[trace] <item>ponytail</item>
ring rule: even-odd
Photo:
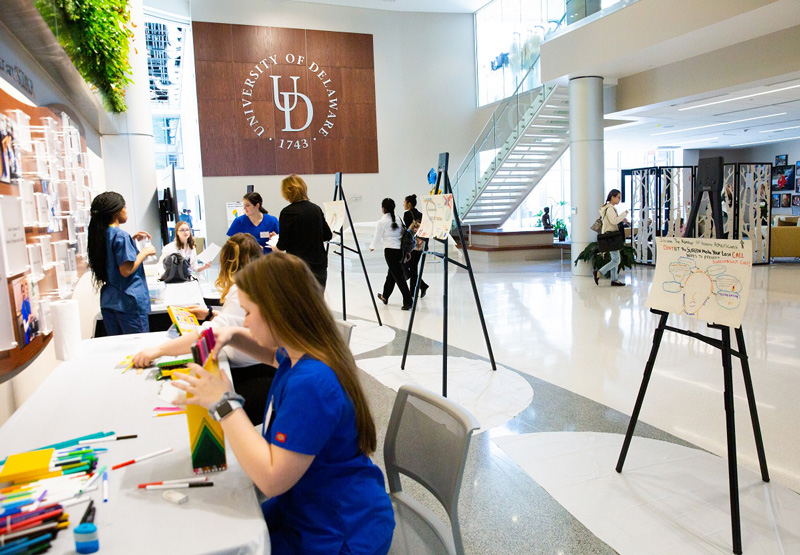
[[[384,198],[381,204],[384,212],[390,215],[392,222],[391,229],[395,230],[399,227],[396,221],[394,211],[396,206],[394,201],[390,198]]]
[[[93,201],[91,205],[91,216],[88,231],[88,243],[87,248],[89,269],[92,271],[94,287],[98,289],[108,282],[107,258],[107,229],[115,221],[115,217],[125,206],[125,199],[118,193],[112,191],[99,194]]]
[[[260,194],[255,192],[249,192],[251,193],[246,193],[243,197],[244,200],[246,200],[256,207],[257,204],[259,210],[261,214],[268,214],[267,210],[263,208],[263,200]]]

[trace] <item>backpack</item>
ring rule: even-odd
[[[417,240],[414,233],[404,225],[402,225],[402,233],[400,243],[400,248],[402,252],[401,263],[405,263],[409,261],[413,252],[416,248],[417,244]]]
[[[189,261],[179,253],[172,253],[164,261],[164,265],[165,271],[159,279],[166,283],[178,283],[187,282],[193,279],[191,275]]]

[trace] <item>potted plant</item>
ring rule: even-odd
[[[566,226],[564,220],[559,218],[555,220],[554,229],[554,236],[557,236],[559,241],[561,242],[565,241],[568,234]]]
[[[576,266],[579,261],[591,262],[593,271],[597,271],[610,261],[610,254],[598,252],[598,242],[590,242],[587,246],[577,257],[574,263]],[[620,250],[621,259],[618,269],[622,271],[627,268],[632,268],[634,263],[634,249],[630,245],[625,243]],[[609,277],[610,272],[607,272],[603,277]]]

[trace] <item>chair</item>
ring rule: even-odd
[[[349,346],[351,339],[352,331],[354,324],[348,322],[343,320],[336,319],[335,322],[339,331],[345,340],[345,341]]]
[[[466,458],[472,433],[479,425],[475,418],[463,408],[441,396],[415,386],[403,385],[398,392],[389,423],[384,448],[386,474],[395,515],[396,523],[390,554],[447,553],[453,555],[464,553],[458,517],[458,501]],[[426,507],[402,491],[400,473],[411,478],[430,491],[443,506],[449,516],[452,532]]]

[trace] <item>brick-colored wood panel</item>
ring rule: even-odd
[[[341,95],[342,87],[342,68],[326,66],[314,72],[307,69],[307,73],[309,88],[308,96],[314,101],[324,101],[326,104],[329,98],[336,98]],[[333,90],[335,94],[331,97],[328,93],[329,90]],[[323,71],[322,78],[320,79],[320,71]]]
[[[371,68],[367,69],[359,68],[341,68],[341,96],[346,102],[369,103],[375,104],[375,87],[374,70]]]
[[[272,82],[269,76],[271,70],[264,70],[264,66],[258,66],[262,71],[260,74],[255,64],[251,63],[235,63],[233,76],[235,97],[238,99],[244,98],[253,101],[272,101]]]
[[[345,173],[378,173],[379,169],[378,160],[378,149],[377,138],[357,138],[353,137],[342,141],[346,146],[344,153],[344,167],[341,171]]]
[[[366,103],[345,103],[340,106],[340,124],[336,126],[338,132],[336,137],[341,137],[348,138],[352,137],[359,138],[376,138],[376,120],[375,105]]]
[[[232,60],[238,62],[248,62],[253,65],[265,58],[270,46],[270,37],[269,28],[256,26],[242,25],[235,25],[231,34],[232,50]]]
[[[275,172],[275,156],[274,141],[255,139],[241,139],[236,141],[236,148],[235,150],[237,175],[273,175]]]
[[[232,61],[232,47],[231,38],[232,26],[227,24],[199,22],[192,22],[192,28],[195,56],[196,61],[223,61],[228,62]]]
[[[290,54],[307,57],[306,38],[306,30],[302,29],[294,29],[269,27],[269,45],[266,54],[275,56],[275,60],[268,62],[271,65],[296,65],[296,61],[292,64],[286,61],[286,55]]]
[[[297,149],[293,148],[283,149],[279,147],[280,141],[275,141],[276,151],[276,175],[288,175],[292,173],[305,174],[313,172],[312,148],[304,149]]]
[[[207,61],[198,61],[196,64],[196,78],[197,96],[198,100],[228,100],[236,97],[234,86],[233,74],[234,66],[230,62]]]
[[[326,31],[307,30],[308,53],[309,59],[315,60],[321,65],[325,65],[341,67],[374,68],[373,47],[372,34],[342,33]]]
[[[236,102],[236,130],[237,138],[242,139],[256,139],[269,141],[269,138],[274,137],[274,124],[273,115],[274,107],[272,102],[263,101],[253,102],[249,106],[244,106],[240,100]],[[264,131],[259,138],[258,131],[258,127],[263,127]],[[245,111],[253,110],[253,114],[246,114]],[[256,118],[251,123],[250,117]]]

